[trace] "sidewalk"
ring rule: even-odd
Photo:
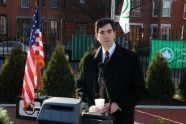
[[[159,118],[163,119],[164,123],[165,124],[184,124],[186,123],[186,119],[185,115],[186,113],[186,109],[136,109],[135,112],[135,121],[136,121],[141,124],[153,124],[153,123],[155,119]]]

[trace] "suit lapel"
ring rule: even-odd
[[[111,57],[110,56],[110,60],[107,62],[109,63],[114,60],[114,59],[118,57],[122,54],[120,50],[120,46],[117,44],[116,43],[116,47]]]
[[[93,89],[92,94],[93,92],[93,99],[97,98],[98,94],[97,95],[98,91],[98,65],[102,60],[102,51],[101,47],[99,47],[95,54],[93,58],[93,60],[92,64],[93,64],[92,68],[92,72],[94,76],[93,79],[93,85],[92,83],[93,88],[91,89]]]

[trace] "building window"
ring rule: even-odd
[[[0,34],[6,34],[7,32],[7,22],[6,17],[2,16],[0,16]]]
[[[153,6],[152,10],[153,8],[152,12],[152,16],[158,16],[159,6],[159,0],[153,0]]]
[[[183,18],[186,19],[186,2],[184,5],[184,9]]]
[[[139,3],[139,6],[136,6],[132,11],[132,16],[135,17],[139,17],[140,15],[140,6],[139,2],[140,4],[140,0],[132,0],[132,2],[136,5],[138,5]]]
[[[50,0],[50,8],[57,8],[57,2],[59,1],[55,0]]]
[[[85,8],[86,6],[86,1],[84,0],[79,0],[80,7],[81,7]]]
[[[157,39],[158,37],[158,24],[151,24],[151,39]]]
[[[29,8],[29,0],[21,0],[21,8]]]
[[[0,0],[0,4],[5,4],[6,2],[6,0]]]
[[[30,33],[32,24],[32,20],[30,19],[25,19],[19,18],[19,20],[18,18],[16,22],[17,24],[17,37],[21,39],[22,37],[24,40],[28,40],[30,36]]]
[[[41,8],[44,8],[45,6],[45,0],[40,0],[40,4]]]
[[[166,17],[170,17],[171,5],[171,0],[163,0],[163,15],[161,16]]]
[[[88,25],[84,23],[79,23],[79,25],[78,23],[76,29],[78,29],[74,32],[78,35],[86,35],[88,33],[87,30],[88,32],[87,27]]]
[[[171,25],[169,24],[161,24],[161,29],[162,33],[161,31],[162,37],[162,39],[167,40],[171,39],[170,38],[170,33]]]
[[[53,34],[57,33],[57,21],[53,20],[51,20],[50,23],[49,27],[50,25],[49,29],[50,27],[50,33],[54,33]]]

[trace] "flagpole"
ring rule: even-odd
[[[36,17],[37,22],[37,26],[36,24],[37,29],[41,30],[40,29],[40,0],[36,0],[35,2],[35,6],[37,10],[38,11],[36,16],[37,18]],[[39,88],[42,88],[37,86],[35,90],[36,98],[37,100],[40,96],[40,91],[41,89]],[[38,72],[41,70],[38,71],[36,68],[37,72],[37,78],[40,78],[42,77],[38,77],[41,75],[41,72]],[[38,79],[37,79],[37,83],[38,83]]]
[[[184,42],[183,42],[184,30],[184,26],[182,26],[181,31],[181,39],[183,43],[183,46],[182,48],[185,48]],[[185,74],[183,69],[184,67],[183,68],[183,63],[182,61],[181,70],[181,77],[183,78],[184,73]],[[184,56],[182,58],[184,61]]]
[[[111,0],[111,19],[115,19],[115,0]]]
[[[38,24],[37,22],[38,26],[37,24],[38,29],[40,29],[40,0],[37,0],[38,14],[37,12],[38,16],[37,14],[37,18]]]

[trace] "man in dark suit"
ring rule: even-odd
[[[114,124],[134,124],[134,114],[135,106],[139,101],[142,94],[144,90],[144,82],[142,70],[140,62],[138,56],[134,53],[120,46],[114,42],[116,35],[115,24],[113,20],[108,18],[104,18],[99,20],[95,24],[95,36],[101,45],[96,52],[87,56],[84,61],[84,64],[80,79],[77,82],[77,93],[81,98],[83,103],[87,104],[89,112],[94,112],[107,113],[109,110],[109,103],[105,94],[105,91],[101,90],[101,84],[98,83],[98,74],[99,70],[98,66],[100,62],[105,63],[103,76],[110,95],[111,102],[111,114],[115,119]],[[107,100],[103,108],[104,109],[100,109],[95,106],[94,99],[103,97]]]

